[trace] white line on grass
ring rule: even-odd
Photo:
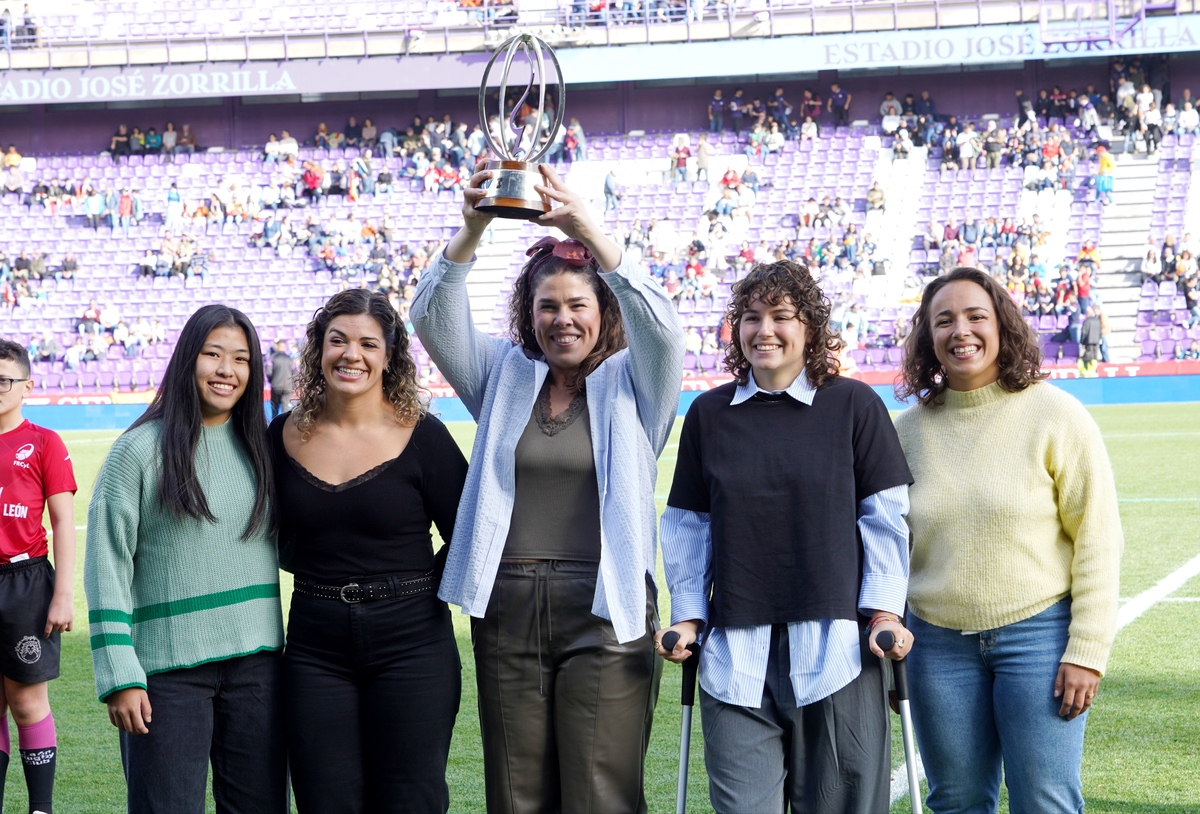
[[[1186,437],[1195,437],[1200,436],[1200,432],[1151,432],[1129,433],[1102,433],[1102,437],[1107,438],[1145,438],[1150,437],[1163,438]]]
[[[1156,604],[1165,601],[1200,601],[1200,598],[1183,598],[1179,600],[1169,599],[1170,595],[1182,587],[1193,578],[1200,574],[1200,553],[1195,557],[1148,589],[1122,604],[1118,611],[1116,629],[1118,633]],[[892,781],[891,804],[907,797],[909,792],[906,779],[906,765],[902,763],[892,772]],[[918,775],[923,781],[925,777],[923,766],[918,765]],[[896,788],[897,778],[900,778],[901,788]]]
[[[890,783],[890,804],[892,805],[909,795],[909,789],[906,763],[902,762],[891,774]],[[924,780],[925,776],[924,768],[919,753],[916,758],[918,779]]]
[[[1200,502],[1200,497],[1152,497],[1148,498],[1119,498],[1117,502],[1124,503],[1166,503],[1189,502]]]

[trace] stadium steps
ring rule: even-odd
[[[502,293],[507,293],[506,276],[510,260],[517,248],[517,238],[524,221],[497,218],[493,221],[492,242],[488,243],[486,237],[477,250],[477,260],[466,282],[471,304],[472,319],[476,327],[485,332],[490,331],[493,308]]]
[[[1113,203],[1105,208],[1102,229],[1102,266],[1096,284],[1111,326],[1109,341],[1111,359],[1115,361],[1135,360],[1140,352],[1135,337],[1135,328],[1141,284],[1140,263],[1147,250],[1158,170],[1158,161],[1142,156],[1119,159],[1114,171]]]
[[[912,235],[920,233],[919,214],[921,199],[926,194],[928,149],[924,147],[914,147],[907,159],[894,160],[891,148],[876,145],[879,155],[875,176],[885,193],[887,207],[884,217],[877,219],[869,217],[864,232],[875,232],[881,249],[880,256],[892,259],[888,274],[871,278],[868,305],[890,307],[901,300],[908,271],[903,259],[908,257],[912,244]],[[872,136],[864,140],[863,150],[870,148]]]

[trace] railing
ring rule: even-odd
[[[1119,42],[1140,27],[1148,14],[1181,13],[1182,9],[1176,0],[1090,0],[1083,2],[1076,0],[1039,0],[1039,23],[1041,38],[1044,43],[1070,43]]]
[[[536,31],[556,46],[591,46],[729,39],[748,36],[776,36],[972,26],[1040,22],[1045,42],[1121,38],[1149,13],[1191,13],[1197,0],[1160,0],[1155,4],[1139,3],[1126,14],[1120,0],[931,0],[681,0],[676,4],[661,0],[597,0],[553,0],[555,5],[537,6],[536,1],[482,0],[474,6],[443,3],[431,9],[425,2],[361,3],[356,8],[368,10],[355,17],[337,17],[337,27],[295,28],[261,17],[224,23],[221,32],[190,35],[156,33],[143,23],[116,36],[93,24],[79,36],[64,36],[45,25],[39,31],[36,47],[0,47],[0,70],[237,61],[236,62],[449,53],[487,50],[502,41],[514,26]]]

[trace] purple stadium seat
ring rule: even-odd
[[[696,369],[697,357],[695,353],[689,352],[684,354],[683,365],[683,369],[686,371],[692,371]]]

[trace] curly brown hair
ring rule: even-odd
[[[306,341],[299,360],[299,373],[297,379],[298,403],[293,420],[306,441],[324,406],[325,381],[322,369],[323,344],[328,327],[334,318],[345,315],[367,315],[376,321],[382,330],[388,362],[382,377],[383,392],[394,409],[397,420],[406,426],[415,425],[427,412],[430,394],[417,384],[416,366],[409,352],[410,340],[402,320],[384,295],[363,289],[349,289],[334,294],[325,305],[316,311],[306,330]]]
[[[538,286],[548,277],[565,273],[577,274],[587,281],[597,298],[601,315],[601,324],[596,344],[565,384],[571,391],[577,392],[588,376],[608,357],[626,347],[626,338],[618,302],[615,295],[599,275],[599,270],[595,260],[579,268],[549,253],[532,257],[522,269],[515,282],[509,301],[508,317],[510,338],[530,355],[543,356],[543,351],[538,343],[534,329],[533,300]]]
[[[912,320],[912,330],[905,343],[905,353],[901,371],[902,377],[895,390],[898,399],[904,401],[913,395],[922,406],[940,405],[948,385],[943,367],[936,357],[932,332],[930,308],[934,297],[949,284],[962,281],[974,283],[986,291],[995,308],[1000,342],[997,358],[1000,386],[1007,392],[1020,392],[1049,375],[1041,369],[1042,353],[1037,335],[1024,320],[1020,311],[1005,288],[986,272],[973,267],[959,267],[929,283],[923,292],[921,302]]]
[[[805,371],[813,387],[819,387],[839,374],[838,354],[842,346],[841,338],[829,328],[830,304],[807,267],[788,260],[755,266],[746,277],[734,284],[726,316],[731,326],[731,341],[726,349],[724,365],[741,386],[747,382],[751,366],[740,345],[740,328],[742,319],[750,304],[757,300],[773,307],[789,299],[806,327]]]

